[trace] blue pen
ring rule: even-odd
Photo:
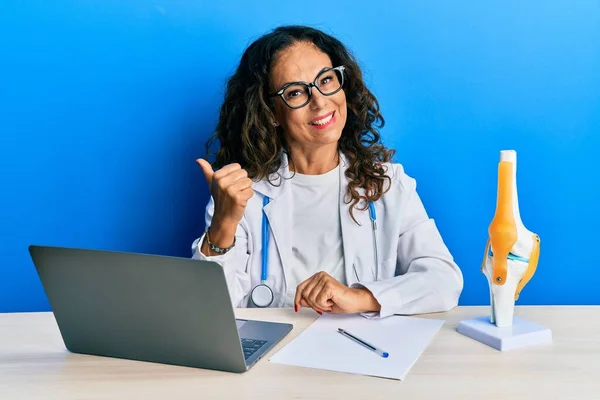
[[[390,354],[372,345],[361,339],[341,328],[338,328],[338,332],[359,344],[376,353],[382,357],[386,359],[389,355]]]

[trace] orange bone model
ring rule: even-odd
[[[512,186],[513,164],[507,161],[500,161],[498,168],[498,184],[496,213],[488,229],[491,246],[494,255],[492,276],[495,284],[502,285],[506,282],[508,256],[517,241],[517,229],[513,213],[512,194]]]
[[[491,306],[491,322],[499,326],[511,326],[514,310],[514,304],[526,284],[530,281],[536,270],[540,252],[540,239],[538,235],[528,230],[522,223],[519,210],[516,180],[516,152],[512,150],[501,151],[501,157],[498,166],[498,178],[497,197],[495,214],[488,228],[488,237],[481,269],[488,279],[490,288]]]

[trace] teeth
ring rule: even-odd
[[[324,125],[331,121],[332,117],[333,119],[333,114],[328,117],[320,120],[311,124],[315,125]]]

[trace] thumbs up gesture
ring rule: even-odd
[[[240,164],[236,163],[227,165],[223,167],[215,172],[209,162],[203,159],[198,159],[197,162],[203,171],[215,204],[214,219],[221,225],[235,227],[243,217],[248,200],[253,196],[254,192],[251,187],[252,181],[248,176],[247,171],[241,168]]]

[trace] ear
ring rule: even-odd
[[[270,105],[270,115],[267,117],[273,122],[271,122],[274,127],[276,127],[280,126],[280,125],[277,119],[277,112],[274,105]]]

